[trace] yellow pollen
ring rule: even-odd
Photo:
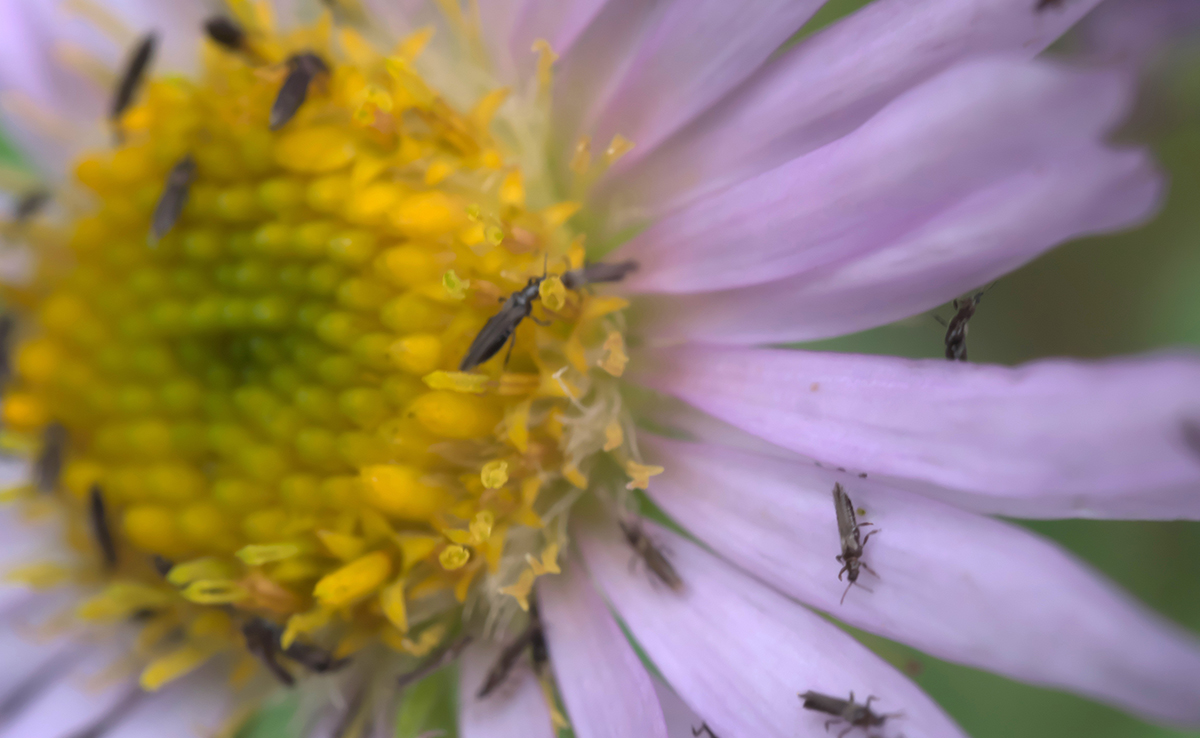
[[[664,467],[651,465],[645,465],[632,461],[628,461],[624,467],[631,480],[626,486],[627,489],[646,489],[649,484],[649,478],[665,471]]]
[[[417,656],[442,644],[473,593],[510,595],[525,609],[537,576],[557,574],[565,511],[594,476],[603,487],[615,482],[612,464],[593,463],[602,443],[638,487],[661,469],[627,463],[616,379],[625,370],[624,299],[605,294],[607,285],[568,290],[562,275],[589,262],[581,233],[583,192],[560,193],[543,127],[557,56],[544,39],[535,43],[538,91],[502,88],[478,68],[478,20],[451,0],[440,3],[467,54],[442,76],[456,86],[445,96],[415,62],[434,32],[423,28],[386,50],[361,31],[332,24],[365,11],[341,5],[309,25],[279,31],[268,2],[232,0],[227,4],[249,39],[242,53],[206,43],[197,76],[149,77],[122,118],[123,140],[113,148],[83,153],[71,171],[87,197],[61,200],[65,226],[41,218],[11,232],[47,256],[30,286],[0,288],[21,324],[0,406],[0,447],[36,456],[48,425],[61,424],[69,438],[56,490],[39,496],[29,485],[8,491],[3,499],[50,511],[68,522],[64,545],[85,558],[78,566],[44,562],[8,572],[7,579],[45,588],[77,580],[96,587],[72,616],[93,623],[142,622],[137,651],[144,688],[154,690],[224,653],[242,680],[264,667],[247,653],[240,627],[257,617],[284,626],[281,647],[302,640],[351,657],[377,642]],[[327,65],[287,124],[272,132],[269,115],[293,54],[316,53]],[[196,166],[180,216],[151,244],[151,222],[174,169],[189,156]],[[119,557],[113,568],[101,560],[85,529],[93,489],[100,490]],[[73,130],[21,94],[6,94],[0,102],[49,134],[73,140]],[[583,141],[568,166],[593,178],[633,146],[618,135],[594,161],[591,141]],[[69,0],[71,10],[129,46],[133,34],[90,0]],[[58,58],[104,82],[106,73],[84,51],[64,45]],[[481,362],[463,362],[476,339],[506,309]]]

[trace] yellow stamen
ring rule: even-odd
[[[628,461],[625,466],[626,473],[630,476],[631,480],[626,486],[627,489],[647,489],[650,477],[660,474],[665,471],[664,467],[652,465],[645,465],[632,461]]]

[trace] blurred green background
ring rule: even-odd
[[[1046,356],[1095,357],[1200,345],[1200,51],[1181,49],[1148,72],[1140,108],[1119,138],[1152,146],[1172,184],[1164,211],[1151,223],[1132,232],[1071,242],[1000,281],[985,299],[971,325],[969,345],[973,361],[1012,364]],[[1200,732],[1180,732],[1149,725],[1109,708],[1063,693],[1035,688],[972,669],[948,664],[864,634],[862,640],[909,673],[975,738],[1058,738],[1078,736],[1093,738],[1163,738],[1167,736],[1200,736]],[[1162,614],[1200,634],[1200,522],[1030,521],[1028,527],[1061,543]],[[929,314],[874,330],[807,346],[831,350],[940,358],[943,330]],[[292,703],[285,703],[263,715],[243,738],[283,737]],[[428,723],[423,707],[448,716],[453,706],[417,699],[402,714],[402,732],[412,736]],[[801,36],[864,4],[863,0],[832,0]],[[448,674],[419,692],[440,693]],[[14,159],[0,135],[0,163]],[[933,312],[947,318],[953,311],[945,305]]]

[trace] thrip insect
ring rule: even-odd
[[[39,213],[50,200],[50,193],[44,190],[33,190],[18,198],[13,211],[13,221],[19,224],[26,222]]]
[[[277,661],[280,654],[294,661],[312,672],[323,673],[339,670],[349,663],[349,658],[335,659],[332,653],[327,650],[311,644],[295,641],[285,648],[281,644],[283,630],[280,626],[261,617],[255,616],[244,623],[242,629],[248,650],[260,659],[281,682],[288,686],[294,685],[296,679]]]
[[[0,390],[7,383],[11,376],[11,345],[16,327],[15,317],[10,313],[0,313]]]
[[[176,163],[168,174],[165,187],[153,213],[151,227],[151,240],[157,241],[167,234],[175,225],[186,204],[191,183],[195,175],[196,165],[189,153]]]
[[[533,302],[539,298],[539,286],[546,279],[544,275],[530,278],[525,287],[511,294],[505,301],[499,312],[488,320],[472,342],[459,366],[459,371],[468,371],[492,358],[510,341],[515,342],[515,331],[523,319],[529,318],[541,325],[548,325],[532,316]],[[562,279],[564,286],[574,290],[590,284],[619,281],[637,268],[636,262],[628,261],[615,264],[598,263],[564,273]],[[508,350],[511,357],[512,344]]]
[[[506,680],[516,663],[528,647],[534,672],[540,674],[548,660],[548,656],[543,627],[536,603],[530,602],[529,621],[524,630],[508,644],[504,648],[489,671],[477,694],[477,699],[484,699]]]
[[[117,561],[117,551],[109,523],[106,505],[102,487],[97,483],[91,486],[89,494],[89,516],[94,538],[101,552],[105,565],[109,569],[115,568]]]
[[[857,581],[861,567],[874,574],[876,573],[865,563],[860,560],[869,537],[879,531],[872,531],[860,540],[860,526],[871,525],[870,523],[857,523],[853,504],[840,483],[835,483],[832,494],[834,502],[841,548],[842,553],[835,558],[844,565],[837,575],[840,582],[844,572],[849,582],[840,602],[844,603],[845,596]]]
[[[940,318],[936,319],[947,328],[944,340],[945,344],[945,355],[948,360],[967,361],[968,357],[966,342],[969,322],[975,313],[982,296],[988,290],[984,290],[960,300],[956,299],[952,303],[956,313],[947,323]]]
[[[423,679],[456,660],[467,646],[473,641],[473,637],[464,635],[436,651],[428,657],[418,666],[410,671],[400,675],[398,679],[398,687],[402,690],[406,687]]]
[[[156,36],[153,32],[143,37],[137,46],[116,88],[110,110],[110,119],[114,125],[119,124],[119,119],[132,102],[153,57],[156,45]]]
[[[827,731],[830,725],[843,721],[849,725],[837,735],[842,738],[855,728],[867,729],[884,725],[887,719],[900,716],[900,713],[888,714],[876,714],[870,708],[870,703],[878,698],[870,695],[864,704],[854,702],[854,693],[850,692],[849,701],[810,690],[798,695],[803,701],[803,708],[835,716],[824,723]]]
[[[630,522],[623,520],[617,521],[627,541],[647,567],[657,579],[673,591],[678,592],[682,590],[684,585],[682,580],[662,549],[654,544],[642,527],[640,521]]]
[[[289,71],[273,103],[269,117],[269,128],[273,131],[279,129],[292,119],[306,99],[310,85],[318,75],[329,74],[329,67],[322,57],[313,52],[304,52],[291,56],[287,61]]]
[[[215,43],[231,51],[244,51],[245,39],[245,33],[241,27],[230,19],[224,16],[216,15],[206,20],[204,24],[205,33]]]
[[[67,432],[64,426],[57,422],[52,422],[44,430],[42,447],[34,463],[33,475],[36,486],[39,491],[45,493],[53,492],[57,488],[63,465],[68,439]]]

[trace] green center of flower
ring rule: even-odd
[[[420,656],[456,628],[459,605],[473,594],[525,605],[534,577],[556,569],[563,520],[546,512],[566,510],[572,488],[586,489],[592,457],[605,450],[642,486],[655,469],[636,464],[624,450],[630,427],[614,381],[624,371],[623,300],[565,287],[558,275],[584,265],[583,241],[566,225],[578,205],[553,199],[546,174],[517,166],[521,153],[495,122],[509,91],[486,90],[467,113],[452,108],[413,65],[430,33],[416,33],[385,56],[351,30],[334,31],[327,18],[285,36],[273,32],[269,17],[245,7],[239,20],[248,33],[240,51],[208,44],[199,78],[152,78],[120,120],[120,147],[81,158],[74,171],[93,205],[58,238],[44,233],[37,279],[6,296],[33,317],[15,356],[16,376],[5,392],[3,415],[8,429],[38,439],[49,424],[61,424],[69,441],[59,490],[18,494],[29,508],[51,504],[66,511],[72,545],[84,553],[78,571],[24,570],[12,575],[37,584],[68,577],[100,588],[77,612],[88,621],[142,621],[143,686],[154,689],[225,650],[241,654],[244,675],[259,667],[247,650],[249,622],[280,630],[282,650],[301,644],[341,660],[375,641]],[[542,276],[530,319],[519,320],[509,345],[467,373],[456,370],[473,340],[507,297]],[[275,132],[267,124],[292,54],[316,53],[328,68],[313,73],[303,105]],[[158,240],[146,238],[170,172],[187,156],[195,164],[182,213]],[[98,526],[112,534],[115,563],[95,553]]]

